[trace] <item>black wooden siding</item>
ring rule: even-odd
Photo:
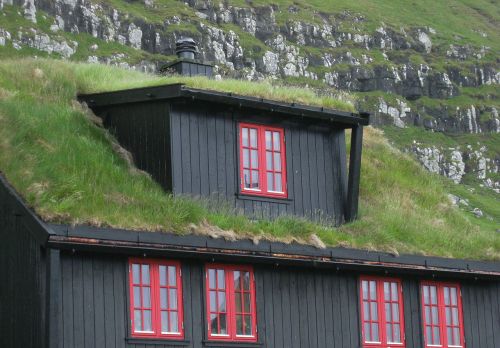
[[[293,123],[261,112],[237,111],[225,109],[205,103],[200,105],[182,104],[171,104],[170,110],[172,162],[172,189],[175,194],[189,194],[216,198],[223,197],[229,204],[231,208],[236,208],[249,216],[274,218],[281,215],[296,215],[319,219],[335,218],[337,224],[342,223],[345,177],[345,169],[340,167],[345,164],[345,144],[344,131],[298,122]],[[285,127],[288,195],[288,199],[284,200],[239,195],[239,168],[238,125],[239,121],[261,123]]]
[[[361,338],[358,311],[358,274],[330,271],[255,265],[255,269],[258,322],[259,347],[280,348],[359,348]],[[156,347],[179,347],[172,344],[148,344],[147,340],[126,340],[129,334],[127,259],[123,257],[83,254],[62,254],[61,270],[63,275],[61,286],[62,309],[61,320],[62,326],[61,347],[133,347],[137,348]],[[468,348],[496,348],[500,346],[500,282],[469,283],[462,282],[465,333]],[[203,263],[195,261],[183,261],[183,277],[186,347],[199,348],[204,347],[205,331]],[[423,347],[420,306],[419,283],[417,279],[403,278],[404,313],[406,328],[407,348]]]
[[[0,183],[0,347],[45,347],[45,286],[46,282],[45,275],[45,254],[39,243],[33,236],[32,226],[28,224],[26,219],[15,207],[15,203]]]

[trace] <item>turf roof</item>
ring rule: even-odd
[[[236,238],[264,239],[287,241],[296,240],[300,242],[318,245],[344,246],[374,250],[463,258],[486,259],[500,259],[500,233],[479,228],[465,213],[451,206],[447,198],[443,178],[426,173],[414,160],[391,147],[381,132],[368,127],[364,141],[360,203],[360,220],[337,228],[292,217],[283,217],[273,221],[251,221],[237,211],[223,205],[215,205],[205,200],[174,197],[162,191],[158,184],[129,165],[118,154],[112,138],[105,130],[94,125],[88,118],[93,116],[75,101],[76,94],[168,83],[162,78],[99,65],[79,64],[50,60],[29,60],[0,62],[0,170],[26,201],[45,221],[155,231],[169,231],[179,233],[198,233]],[[310,90],[295,88],[275,87],[268,83],[261,84],[238,81],[222,82],[217,86],[223,90],[240,94],[261,93],[263,89],[292,101],[308,104],[318,100]],[[212,82],[195,78],[193,83],[212,86]]]

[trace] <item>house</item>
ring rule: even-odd
[[[24,202],[5,178],[0,175],[0,263],[3,267],[0,291],[0,347],[215,347],[270,348],[301,347],[388,348],[403,347],[494,348],[500,346],[500,263],[386,253],[342,248],[317,248],[313,246],[266,241],[256,244],[249,240],[231,241],[204,236],[56,224],[42,220]],[[177,195],[201,196],[219,202],[226,202],[253,218],[272,218],[289,214],[340,224],[356,219],[359,188],[362,130],[369,117],[363,115],[191,88],[175,84],[81,96],[121,144],[133,154],[137,166],[150,174],[167,191]],[[351,128],[349,169],[347,165],[344,131]],[[189,57],[181,59],[176,64],[200,64]]]

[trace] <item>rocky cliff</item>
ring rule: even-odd
[[[397,138],[406,138],[396,143],[414,154],[427,169],[451,178],[455,182],[472,181],[500,192],[500,125],[498,96],[500,32],[498,8],[485,1],[480,1],[472,8],[457,0],[444,5],[416,4],[397,4],[381,0],[379,7],[370,7],[370,2],[360,1],[361,6],[342,1],[327,3],[318,0],[309,2],[284,0],[268,5],[265,1],[159,0],[0,0],[0,49],[5,51],[4,55],[49,55],[69,59],[120,65],[153,72],[164,62],[173,58],[176,38],[189,35],[199,42],[199,58],[216,63],[216,72],[220,77],[229,76],[248,79],[279,79],[285,83],[306,85],[324,92],[330,88],[349,91],[358,97],[358,107],[373,112],[375,125],[391,129],[388,134],[397,134],[392,129],[399,129]],[[436,132],[451,136],[445,141],[435,141]],[[425,133],[415,133],[414,127]],[[434,12],[448,12],[446,16]],[[386,5],[395,13],[387,12]]]

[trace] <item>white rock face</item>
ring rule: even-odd
[[[392,117],[394,125],[400,128],[405,128],[404,118],[406,117],[407,113],[411,112],[411,108],[404,102],[400,100],[397,100],[398,104],[398,107],[394,107],[387,104],[383,98],[379,98],[379,111],[380,113],[388,115]]]
[[[425,32],[421,31],[419,31],[418,34],[418,41],[424,46],[426,53],[430,53],[432,49],[432,42],[429,36]]]
[[[131,46],[137,49],[141,49],[142,45],[142,34],[143,36],[142,30],[133,23],[129,25],[128,32],[128,41]]]
[[[24,17],[29,20],[35,23],[37,22],[36,17],[36,10],[35,3],[34,5],[35,0],[25,0],[23,5]]]
[[[11,40],[11,35],[8,31],[1,28],[0,29],[0,46],[5,46],[6,42]]]
[[[421,164],[430,172],[443,175],[453,180],[456,184],[460,183],[462,178],[465,174],[465,164],[463,160],[461,152],[457,150],[452,150],[449,161],[447,160],[442,151],[436,147],[421,147],[419,143],[414,143],[412,150]]]
[[[70,58],[76,51],[78,44],[79,43],[73,42],[71,47],[66,41],[57,41],[51,38],[47,34],[40,34],[36,33],[33,40],[28,40],[27,42],[29,46],[48,53],[56,53],[60,54],[63,58]]]
[[[278,54],[271,51],[266,51],[262,59],[265,69],[266,72],[272,75],[276,75],[279,71],[278,63],[279,61],[279,56]]]

